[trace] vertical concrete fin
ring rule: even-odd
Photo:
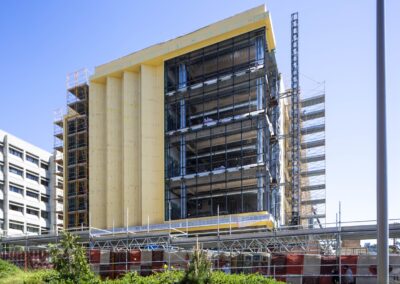
[[[140,114],[138,73],[130,72],[125,71],[123,74],[122,93],[123,99],[122,98],[123,148],[122,146],[123,154],[123,203],[122,210],[124,227],[128,226],[139,225],[141,224],[140,191],[140,184],[139,175],[140,171],[139,156],[140,152],[139,145],[139,122],[140,124],[139,116]]]
[[[105,122],[106,116],[105,110],[106,94],[106,88],[105,84],[96,83],[92,82],[89,99],[89,139],[90,143],[89,152],[89,173],[97,178],[93,178],[89,179],[89,203],[92,204],[89,208],[89,222],[91,222],[90,226],[98,228],[107,228],[106,218],[107,214],[106,199],[106,150],[106,126]]]
[[[155,67],[146,65],[141,65],[141,156],[141,167],[142,171],[141,182],[142,216],[142,224],[147,224],[149,218],[150,224],[162,223],[164,220],[164,110],[163,65]]]
[[[107,227],[109,228],[114,227],[123,227],[123,217],[121,208],[122,204],[122,133],[122,81],[120,78],[112,77],[107,77],[106,98],[106,145],[107,149],[106,162],[106,173],[107,179],[106,183],[107,191]]]

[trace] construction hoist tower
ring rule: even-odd
[[[298,13],[293,13],[291,16],[291,87],[292,91],[291,98],[291,143],[292,151],[291,155],[292,165],[291,171],[292,201],[292,212],[291,225],[298,225],[300,220],[300,144],[300,109],[299,86],[299,80],[298,35],[299,37],[298,28]]]
[[[290,157],[291,170],[290,171],[291,215],[289,219],[289,223],[294,226],[301,225],[309,227],[317,226],[321,227],[326,215],[325,155],[325,90],[324,83],[320,83],[316,82],[318,85],[310,95],[300,94],[299,73],[299,27],[298,12],[291,14],[291,62],[290,121],[289,135],[291,152]]]

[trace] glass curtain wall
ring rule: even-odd
[[[252,212],[269,210],[270,185],[269,162],[271,154],[269,150],[271,124],[268,118],[268,87],[267,78],[265,29],[259,29],[183,55],[165,62],[165,196],[166,220]]]

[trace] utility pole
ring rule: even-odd
[[[387,185],[386,128],[386,100],[385,77],[385,19],[384,0],[377,0],[376,37],[376,66],[377,92],[376,96],[377,104],[377,190],[377,248],[378,258],[377,277],[378,283],[383,284],[388,283],[389,268],[388,243],[388,208]]]

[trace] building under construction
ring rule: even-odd
[[[343,266],[350,265],[360,283],[375,283],[376,277],[370,274],[377,260],[360,247],[360,241],[376,237],[376,224],[350,224],[342,227],[340,219],[334,226],[325,224],[325,97],[323,84],[309,94],[300,90],[299,55],[299,22],[296,12],[291,19],[291,88],[285,88],[275,57],[276,48],[270,15],[264,6],[260,6],[175,39],[146,48],[97,67],[90,79],[85,70],[73,73],[67,77],[67,113],[55,123],[55,149],[63,154],[57,163],[63,164],[63,173],[54,173],[64,177],[64,226],[79,235],[80,241],[88,247],[88,258],[94,271],[105,277],[115,277],[127,271],[135,271],[146,274],[162,269],[164,263],[182,270],[186,267],[194,245],[200,243],[217,270],[229,262],[232,272],[252,273],[257,272],[293,283],[330,283],[332,270],[339,268],[337,277],[344,273]],[[29,268],[38,268],[48,264],[47,244],[59,242],[60,237],[56,232],[45,236],[10,238],[4,237],[0,243],[0,257]],[[390,258],[393,278],[400,276],[400,259],[398,255]],[[393,221],[389,226],[391,238],[400,238],[400,226]]]
[[[71,228],[91,226],[104,229],[162,224],[171,221],[198,220],[206,218],[211,222],[217,217],[243,214],[264,215],[263,222],[271,226],[290,225],[321,225],[325,218],[324,94],[301,100],[298,65],[298,23],[297,14],[292,15],[292,87],[285,90],[275,58],[275,42],[270,15],[262,5],[186,35],[139,51],[97,67],[89,81],[86,71],[79,71],[69,75],[67,82],[67,113],[63,120],[63,136],[57,133],[56,137],[63,138],[63,145],[55,148],[64,152],[65,226]]]

